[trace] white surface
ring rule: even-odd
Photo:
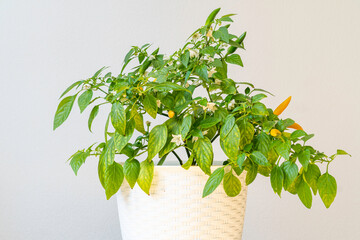
[[[247,211],[243,240],[289,240],[308,239],[347,240],[360,239],[359,174],[360,164],[359,99],[360,27],[360,2],[356,0],[307,0],[299,1],[289,0],[259,1],[231,0],[224,1],[212,0],[143,1],[87,0],[66,1],[44,0],[31,1],[9,0],[0,0],[0,191],[0,239],[13,240],[34,239],[38,240],[119,239],[120,233],[115,199],[107,201],[97,178],[96,159],[89,159],[76,178],[65,161],[72,153],[102,138],[104,118],[97,118],[94,123],[95,134],[87,133],[88,109],[82,117],[76,107],[66,124],[52,133],[52,119],[58,103],[57,99],[61,91],[74,81],[91,76],[97,69],[105,65],[112,66],[113,72],[118,72],[123,58],[131,45],[150,42],[167,52],[178,49],[193,30],[203,23],[209,12],[219,6],[223,6],[221,14],[237,12],[236,23],[230,28],[237,33],[247,30],[246,52],[241,53],[246,68],[232,71],[234,79],[253,82],[256,86],[272,91],[277,97],[267,99],[266,103],[274,107],[291,94],[294,98],[282,117],[292,117],[308,131],[317,134],[311,143],[328,153],[333,153],[338,146],[352,153],[352,158],[339,158],[329,170],[338,179],[338,195],[332,207],[326,210],[317,196],[311,210],[307,210],[295,196],[284,194],[281,200],[271,191],[269,179],[260,176],[249,188]]]
[[[192,167],[186,171],[178,166],[157,166],[154,170],[154,176],[153,183],[150,189],[150,196],[146,194],[136,184],[133,190],[126,182],[117,195],[117,198],[121,229],[123,240],[201,240],[217,240],[221,239],[232,240],[241,240],[241,236],[243,228],[246,203],[247,189],[245,182],[245,171],[239,178],[242,184],[242,189],[240,194],[235,197],[229,197],[225,194],[222,184],[211,194],[205,198],[202,198],[202,193],[206,182],[208,178],[199,167]],[[214,166],[212,171],[218,168]]]

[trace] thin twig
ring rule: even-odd
[[[220,134],[218,133],[219,134],[215,135],[211,141],[212,142],[214,142],[216,139]]]
[[[182,164],[183,166],[183,163],[179,156],[178,155],[178,154],[174,151],[171,152],[175,155],[178,160],[181,166]]]

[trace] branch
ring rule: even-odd
[[[178,160],[181,166],[182,164],[183,166],[183,163],[179,156],[178,155],[178,154],[174,151],[171,152],[175,155]]]
[[[220,134],[218,133],[219,134],[215,135],[211,141],[211,143],[215,141],[216,139]]]

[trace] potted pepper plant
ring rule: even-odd
[[[81,113],[92,105],[88,122],[89,131],[100,109],[108,109],[104,137],[101,142],[78,151],[69,158],[70,164],[75,174],[89,157],[98,157],[98,176],[108,199],[117,193],[123,239],[241,239],[242,225],[244,216],[247,185],[251,184],[259,174],[269,178],[272,189],[280,196],[283,191],[296,195],[308,209],[312,204],[312,196],[318,193],[327,209],[334,200],[337,190],[336,180],[329,172],[329,164],[339,155],[349,155],[342,149],[329,157],[306,143],[315,135],[305,132],[300,125],[290,118],[282,119],[279,116],[289,103],[290,97],[274,110],[266,106],[261,101],[272,93],[255,87],[251,83],[239,81],[228,76],[228,64],[244,66],[238,51],[243,50],[246,32],[240,35],[228,33],[233,14],[216,17],[220,9],[216,9],[210,14],[205,23],[191,35],[182,48],[170,55],[161,54],[158,49],[151,52],[149,44],[132,47],[126,55],[120,74],[114,75],[103,67],[90,78],[75,82],[63,93],[54,118],[54,130],[60,126],[68,117],[76,99]],[[180,162],[177,166],[163,166],[170,154]],[[226,159],[214,158],[214,148],[222,149]],[[143,119],[154,118],[155,122],[151,123]],[[319,167],[322,163],[325,167],[322,173]],[[73,95],[65,96],[71,91],[76,91]],[[125,71],[131,65],[131,70]]]

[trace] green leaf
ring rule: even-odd
[[[228,134],[227,133],[226,137],[221,137],[226,134],[221,134],[222,128],[220,131],[220,145],[226,156],[235,161],[237,160],[239,151],[240,139],[240,131],[237,125],[235,123],[232,128]]]
[[[112,124],[116,131],[118,131],[120,134],[125,135],[126,125],[126,113],[121,103],[117,102],[116,102],[112,104],[111,114],[111,120]]]
[[[204,65],[197,66],[195,70],[195,73],[203,80],[209,81],[208,80],[208,75],[207,66],[203,64]]]
[[[115,162],[112,163],[112,164],[106,167],[105,174],[105,191],[107,199],[107,200],[111,198],[119,189],[123,181],[124,177],[123,169],[121,165]]]
[[[184,54],[181,55],[180,58],[181,63],[186,67],[188,66],[188,64],[190,57],[190,53],[187,49],[184,53]]]
[[[122,150],[127,144],[131,138],[133,134],[134,130],[135,124],[133,119],[132,119],[128,121],[128,122],[126,130],[125,135],[123,135],[117,132],[116,131],[114,137],[114,141],[115,149],[119,152],[123,151]]]
[[[243,67],[243,63],[240,56],[237,54],[233,54],[228,56],[225,58],[225,61],[229,63],[238,65]]]
[[[231,197],[234,197],[238,195],[241,191],[241,183],[239,179],[235,176],[233,175],[231,171],[227,173],[226,173],[224,177],[223,186],[224,189],[226,194]]]
[[[289,157],[291,145],[287,142],[282,142],[275,147],[276,152],[284,158],[284,159],[289,160]]]
[[[268,154],[271,141],[269,135],[263,132],[261,132],[261,133],[257,135],[255,145],[255,149],[259,151],[265,156],[269,155]]]
[[[240,149],[243,149],[247,144],[251,143],[252,140],[255,132],[254,127],[251,123],[244,120],[241,120],[238,124],[240,132],[240,137],[241,135],[240,142]]]
[[[265,105],[259,102],[258,102],[254,104],[252,108],[251,113],[254,115],[268,115],[268,113],[267,109]]]
[[[247,154],[243,153],[239,155],[236,162],[237,162],[238,165],[240,169],[243,169],[243,164],[245,160],[246,156],[246,155]]]
[[[164,125],[156,125],[151,131],[149,135],[148,148],[148,155],[147,159],[148,161],[152,160],[155,156],[164,146],[166,144],[168,131],[167,132],[167,127]]]
[[[105,189],[105,173],[106,167],[105,160],[103,155],[105,154],[105,150],[104,152],[103,150],[99,158],[98,169],[98,176],[101,184]]]
[[[257,164],[263,166],[268,166],[270,165],[266,157],[259,151],[255,151],[251,153],[251,156],[250,154],[252,160]]]
[[[200,126],[203,128],[209,128],[215,125],[221,121],[221,119],[216,117],[207,117],[207,118],[202,120],[199,125]]]
[[[81,114],[89,104],[91,100],[93,95],[93,91],[90,89],[86,91],[81,94],[78,99],[78,105],[80,109]]]
[[[205,185],[202,196],[203,198],[211,194],[220,184],[224,177],[224,168],[222,167],[217,169],[210,175],[210,176]]]
[[[309,164],[307,169],[304,174],[305,178],[305,179],[312,189],[315,196],[317,192],[317,184],[318,180],[321,175],[321,172],[319,168],[316,164]]]
[[[157,114],[158,108],[156,101],[156,98],[150,94],[146,94],[144,98],[143,103],[145,110],[151,117],[155,119]]]
[[[293,140],[295,140],[301,137],[306,136],[306,133],[302,130],[295,130],[295,131],[291,133],[290,139]]]
[[[112,137],[106,144],[106,145],[100,157],[101,158],[103,158],[99,160],[102,161],[103,161],[106,167],[110,165],[114,162],[115,154],[115,150],[114,137]]]
[[[101,74],[103,70],[107,69],[108,67],[105,66],[103,67],[96,72],[93,76],[92,78],[96,78]]]
[[[134,188],[138,178],[140,170],[140,164],[138,160],[134,159],[129,159],[125,161],[124,166],[123,165],[125,177],[131,188]]]
[[[310,153],[309,149],[308,149],[301,151],[298,156],[299,161],[302,165],[303,166],[305,171],[307,171],[308,166],[310,161]]]
[[[182,121],[181,126],[181,131],[182,139],[185,139],[191,127],[192,121],[192,117],[191,115],[187,115]]]
[[[297,188],[297,194],[302,203],[308,208],[310,209],[312,205],[312,196],[310,188],[308,184],[304,181],[302,177],[301,176],[301,180]]]
[[[76,86],[78,86],[85,81],[81,80],[79,81],[78,81],[69,86],[61,95],[59,98],[59,99],[62,98],[62,97]]]
[[[193,150],[195,154],[196,160],[196,161],[203,172],[209,175],[211,174],[210,166],[212,165],[213,157],[213,151],[211,141],[207,138],[200,138],[194,143]]]
[[[284,173],[280,166],[275,165],[271,172],[270,177],[271,185],[275,193],[276,193],[280,196],[281,196],[282,186],[283,188],[284,177]]]
[[[99,105],[95,105],[97,106],[94,106],[90,114],[88,122],[88,127],[90,132],[92,132],[91,128],[92,124],[92,123],[94,119],[97,115],[99,111]]]
[[[233,115],[228,115],[225,120],[223,126],[221,127],[220,134],[220,138],[226,138],[228,134],[229,134],[233,127],[235,123],[235,119]]]
[[[210,13],[210,14],[206,20],[205,25],[206,26],[211,25],[209,24],[213,23],[214,20],[216,16],[220,10],[222,8],[218,8],[214,10]]]
[[[140,113],[134,108],[131,111],[131,115],[132,115],[135,122],[135,129],[141,133],[144,134],[146,133],[144,126],[143,115]]]
[[[65,98],[59,103],[55,116],[53,124],[53,130],[54,130],[60,126],[68,117],[70,113],[73,106],[73,104],[76,98],[76,95],[72,95],[74,96],[69,96]]]
[[[185,163],[182,165],[180,166],[186,170],[188,170],[192,165],[194,157],[193,154],[191,155],[190,156],[186,162],[187,163]]]
[[[172,91],[170,90],[177,91],[185,91],[191,93],[191,91],[186,88],[175,83],[169,82],[165,82],[161,83],[150,83],[146,84],[149,86],[153,86],[154,89],[161,91]]]
[[[350,154],[343,150],[339,149],[338,149],[336,154],[339,155],[347,155],[352,156]]]
[[[266,95],[261,93],[262,94],[253,95],[255,96],[251,97],[252,104],[253,103],[254,103],[258,102],[267,97]]]
[[[88,152],[84,152],[80,151],[76,153],[72,156],[70,163],[71,168],[72,168],[76,176],[80,167],[84,164],[86,159],[89,155],[89,153]]]
[[[213,37],[217,39],[219,39],[227,43],[229,43],[230,37],[229,32],[228,34],[228,29],[224,26],[222,27],[221,27],[216,31],[213,32]]]
[[[154,173],[154,165],[153,161],[150,161],[146,160],[140,163],[140,170],[137,182],[139,186],[146,194],[150,195],[150,188],[152,181]]]
[[[295,179],[297,177],[298,173],[298,168],[296,164],[290,161],[286,161],[281,164],[282,171],[283,170],[285,175],[284,184],[284,188],[287,189]]]
[[[252,162],[250,162],[250,167],[248,171],[247,170],[246,179],[245,178],[246,185],[247,185],[251,184],[255,179],[257,175],[258,171],[258,165]]]
[[[235,94],[236,92],[236,86],[234,81],[230,79],[226,78],[222,80],[221,81],[221,90],[222,90],[224,94]]]
[[[336,196],[337,192],[337,184],[335,178],[328,173],[325,173],[319,177],[317,185],[319,192],[321,198],[327,209],[328,208],[329,208]]]

